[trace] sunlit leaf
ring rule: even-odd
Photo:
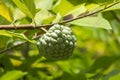
[[[91,4],[89,4],[85,6],[88,11],[90,11],[95,10],[100,8],[100,5],[93,3]]]
[[[9,10],[5,4],[4,4],[2,0],[0,0],[0,15],[4,17],[9,21],[12,22],[12,21]]]
[[[85,12],[86,11],[85,4],[80,4],[82,5],[79,5],[75,7],[70,11],[65,15],[70,14],[71,14],[75,17],[76,17],[81,14]]]
[[[46,10],[42,10],[40,11],[37,13],[36,13],[35,17],[35,21],[37,25],[39,25],[43,23],[43,21],[49,18],[53,17],[53,15],[49,12]],[[44,15],[43,16],[43,14],[44,14]]]
[[[56,4],[53,9],[54,12],[59,13],[61,14],[59,15],[63,15],[62,16],[69,12],[69,11],[75,6],[68,1],[66,0],[59,0]]]
[[[13,70],[11,71],[10,71],[3,75],[0,79],[1,80],[15,80],[19,79],[23,76],[26,75],[21,71],[17,70]]]
[[[10,35],[6,30],[0,30],[0,35],[7,36],[8,37],[12,37],[11,33]]]
[[[70,22],[70,24],[72,24],[80,26],[92,27],[101,28],[107,29],[111,29],[111,25],[110,24],[106,19],[99,17],[88,17],[84,18]]]
[[[105,11],[114,10],[120,9],[120,3],[119,3],[115,5],[105,10]]]
[[[34,2],[33,0],[22,0],[24,1],[16,0],[12,0],[22,12],[23,12],[28,16],[31,18],[34,18],[36,11],[35,7]]]

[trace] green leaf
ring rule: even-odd
[[[8,33],[4,30],[0,30],[0,39],[1,37],[0,44],[0,48],[5,48],[7,44],[7,40],[8,42],[12,36],[12,35]]]
[[[16,37],[27,41],[32,43],[36,43],[34,42],[36,41],[28,39],[24,34],[20,33],[16,33],[4,30],[0,30],[0,35],[8,37]]]
[[[0,79],[1,80],[15,80],[19,79],[26,74],[21,71],[17,70],[12,70],[14,71],[10,71],[3,75]]]
[[[106,68],[111,67],[109,66],[115,62],[115,61],[119,59],[119,56],[103,56],[99,58],[95,60],[95,61],[89,69],[88,73],[89,72],[92,72],[93,73],[98,70],[102,71],[103,70],[108,69]]]
[[[39,25],[43,23],[43,21],[49,18],[52,18],[53,16],[51,13],[46,10],[42,10],[40,11],[37,13],[36,13],[35,17],[35,21],[37,25]],[[43,14],[44,14],[44,15],[43,16]]]
[[[111,3],[116,0],[93,0],[93,2],[98,3]]]
[[[51,22],[54,23],[59,23],[62,17],[61,16],[58,12],[56,16],[56,18]]]
[[[111,25],[110,24],[106,19],[99,17],[87,17],[85,18],[84,18],[70,22],[70,24],[81,26],[91,27],[102,28],[107,29],[111,29]]]
[[[68,1],[66,0],[59,0],[53,8],[53,11],[57,13],[59,12],[61,16],[63,16],[71,10],[71,9],[75,6]]]
[[[60,13],[61,16],[65,16],[71,14],[73,14],[74,18],[75,17],[82,13],[86,11],[85,5],[86,1],[87,0],[81,0],[83,1],[79,0],[73,0],[75,1],[69,0],[59,0],[56,4],[55,6],[54,4],[53,11],[56,13]]]
[[[1,40],[0,41],[0,49],[3,48],[1,49],[6,48],[7,44],[7,43],[10,39],[11,38],[6,36],[0,35]]]
[[[5,20],[7,19],[2,16],[0,16],[0,25],[4,25],[7,24],[7,25],[11,23],[7,20]]]
[[[119,9],[120,9],[120,3],[117,4],[105,10],[106,11],[114,10]]]
[[[39,9],[51,9],[51,8],[53,4],[53,1],[55,0],[35,0],[36,8]]]
[[[13,13],[14,17],[14,20],[20,20],[25,17],[27,16],[19,9],[17,8],[14,9],[14,15]]]
[[[24,1],[18,0],[12,0],[17,6],[20,10],[28,16],[33,19],[35,15],[36,11],[35,5],[33,0],[22,0]]]
[[[32,15],[34,17],[36,12],[36,8],[34,2],[34,0],[23,0],[26,6],[29,10],[29,11]]]
[[[10,35],[6,30],[0,30],[0,35],[7,36],[8,37],[12,37],[11,33]]]
[[[65,15],[70,14],[72,14],[74,18],[75,17],[76,17],[81,14],[85,12],[86,11],[85,4],[81,4],[81,5],[76,6],[70,11]]]
[[[27,38],[24,34],[20,33],[19,33],[7,32],[9,33],[14,37],[16,37],[27,41],[33,43],[37,43],[33,40],[31,40]]]
[[[8,20],[10,22],[12,22],[11,16],[8,8],[3,2],[4,1],[0,0],[0,15],[4,17],[4,19],[5,17],[7,21]]]

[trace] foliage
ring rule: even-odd
[[[120,0],[0,0],[0,56],[0,80],[119,80],[120,76],[120,48],[119,50],[120,44]],[[77,42],[76,47],[73,54],[69,59],[65,60],[49,60],[45,58],[40,56],[36,45],[36,41],[38,40],[37,36],[40,36],[44,34],[44,29],[48,30],[50,26],[46,26],[37,28],[36,27],[44,25],[54,24],[55,23],[60,23],[65,25],[70,26],[77,38]],[[17,29],[18,25],[23,25],[27,26],[36,25],[31,29]],[[9,30],[11,26],[15,26],[13,30]],[[3,30],[1,29],[7,27]]]

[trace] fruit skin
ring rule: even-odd
[[[54,25],[50,28],[46,34],[45,34],[40,38],[39,39],[37,43],[38,48],[41,55],[49,59],[56,60],[57,58],[57,60],[61,59],[65,59],[72,55],[74,49],[76,44],[76,39],[73,33],[69,27],[66,27],[62,25],[54,24],[56,25]]]

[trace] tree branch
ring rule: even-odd
[[[55,24],[48,24],[37,26],[36,26],[33,24],[27,24],[25,25],[15,25],[17,26],[11,25],[0,25],[0,30],[4,29],[9,30],[23,30],[28,29],[26,30],[39,29],[43,29],[40,27],[49,27]],[[63,21],[59,23],[56,24],[62,24],[66,23],[79,19],[89,16],[93,15],[107,9],[119,3],[120,3],[120,2],[117,2],[112,4],[108,6],[107,6],[104,8],[97,10],[98,11],[89,12],[86,14],[81,15],[76,18],[71,19]]]
[[[4,29],[9,30],[19,30],[17,29],[23,30],[27,29],[28,30],[37,29],[41,29],[41,27],[49,27],[53,25],[54,24],[48,24],[44,25],[36,26],[33,24],[26,24],[24,25],[15,25],[17,26],[11,25],[0,25],[0,30]]]

